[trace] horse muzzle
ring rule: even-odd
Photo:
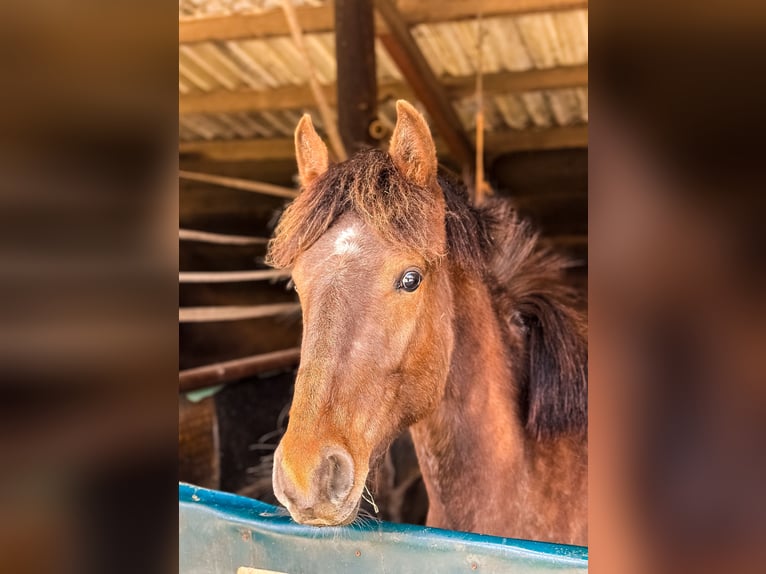
[[[276,497],[288,510],[295,521],[304,524],[320,526],[336,526],[350,523],[355,519],[359,506],[360,496],[352,497],[354,482],[354,460],[346,449],[337,445],[324,446],[319,453],[296,453],[301,456],[288,456],[281,443],[274,454],[273,486]]]

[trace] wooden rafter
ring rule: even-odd
[[[473,2],[462,0],[442,0],[436,4],[423,2],[419,0],[398,0],[397,6],[405,22],[410,26],[421,24],[475,18],[479,10],[487,17],[588,8],[588,0],[480,0]],[[283,15],[280,10],[270,10],[259,14],[237,14],[228,16],[184,19],[179,22],[179,43],[189,43],[216,40],[222,41],[290,35],[290,31]],[[296,8],[296,14],[304,32],[313,33],[332,31],[334,26],[334,3],[329,0],[319,7],[303,6]],[[375,31],[383,32],[384,26],[378,23]]]
[[[465,133],[462,125],[445,91],[428,63],[409,30],[408,24],[404,21],[391,0],[376,0],[375,5],[378,12],[385,21],[389,32],[379,36],[382,43],[419,100],[425,107],[436,130],[444,140],[454,158],[460,165],[473,170],[474,154],[472,146]]]
[[[521,151],[532,151],[548,149],[577,148],[587,147],[588,142],[587,125],[519,130],[489,131],[485,136],[486,149],[493,155]],[[263,153],[265,149],[282,151],[281,155],[270,154],[268,159],[284,159],[294,157],[293,140],[288,138],[273,139],[237,140],[186,142],[180,144],[180,153],[198,153],[213,160],[228,161],[240,161],[264,159]],[[437,137],[436,141],[437,151],[440,155],[446,151],[444,142]]]
[[[230,113],[252,111],[303,109],[313,107],[314,102],[311,90],[306,86],[287,86],[264,91],[247,89],[234,91],[220,91],[183,96],[179,98],[179,115],[201,113]],[[588,64],[514,72],[504,72],[484,74],[483,81],[483,90],[486,95],[587,86],[588,81]],[[462,76],[446,78],[440,80],[450,99],[458,99],[472,96],[475,88],[475,76]],[[378,91],[379,98],[411,99],[413,95],[412,91],[406,84],[399,82],[389,82],[380,85]],[[328,101],[332,106],[337,104],[336,91],[331,85],[323,88]]]
[[[509,130],[488,132],[485,136],[485,142],[488,150],[491,150],[493,155],[523,151],[574,148],[586,148],[588,144],[588,125],[577,125],[552,128],[532,128],[521,130]]]

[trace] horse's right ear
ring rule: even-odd
[[[397,122],[390,141],[389,152],[395,164],[405,177],[423,187],[427,187],[436,182],[437,172],[437,161],[435,145],[428,126],[422,115],[410,104],[404,100],[398,100],[396,104],[397,116]]]
[[[328,149],[314,128],[310,115],[304,114],[299,122],[295,131],[295,144],[300,183],[304,188],[309,186],[316,178],[324,173],[328,167]]]

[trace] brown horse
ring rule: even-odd
[[[354,521],[370,468],[400,431],[410,428],[429,497],[428,525],[512,537],[585,544],[587,533],[587,351],[585,322],[575,309],[572,292],[562,284],[561,274],[565,261],[541,250],[536,237],[503,201],[495,200],[478,209],[469,205],[464,189],[438,173],[435,147],[425,119],[410,105],[400,100],[389,153],[370,148],[339,164],[329,164],[327,150],[306,114],[294,134],[302,193],[284,212],[269,248],[269,260],[275,267],[290,268],[302,303],[304,332],[301,359],[287,431],[275,453],[273,477],[274,493],[298,523],[339,526]]]

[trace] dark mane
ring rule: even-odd
[[[433,214],[442,201],[435,190],[419,187],[408,180],[397,170],[388,152],[368,148],[342,163],[332,165],[295,199],[283,214],[269,246],[267,260],[273,267],[288,268],[345,213],[352,212],[374,227],[385,240],[414,249],[432,264],[446,257],[450,264],[483,278],[492,291],[496,312],[513,346],[515,333],[523,333],[522,347],[513,359],[519,388],[520,411],[530,436],[539,439],[561,434],[584,432],[587,426],[587,337],[584,317],[577,309],[575,292],[563,282],[563,273],[568,261],[543,248],[531,226],[519,218],[507,200],[491,199],[479,208],[470,205],[465,187],[448,174],[439,174],[438,182],[443,192],[445,215],[446,251],[434,233]]]

